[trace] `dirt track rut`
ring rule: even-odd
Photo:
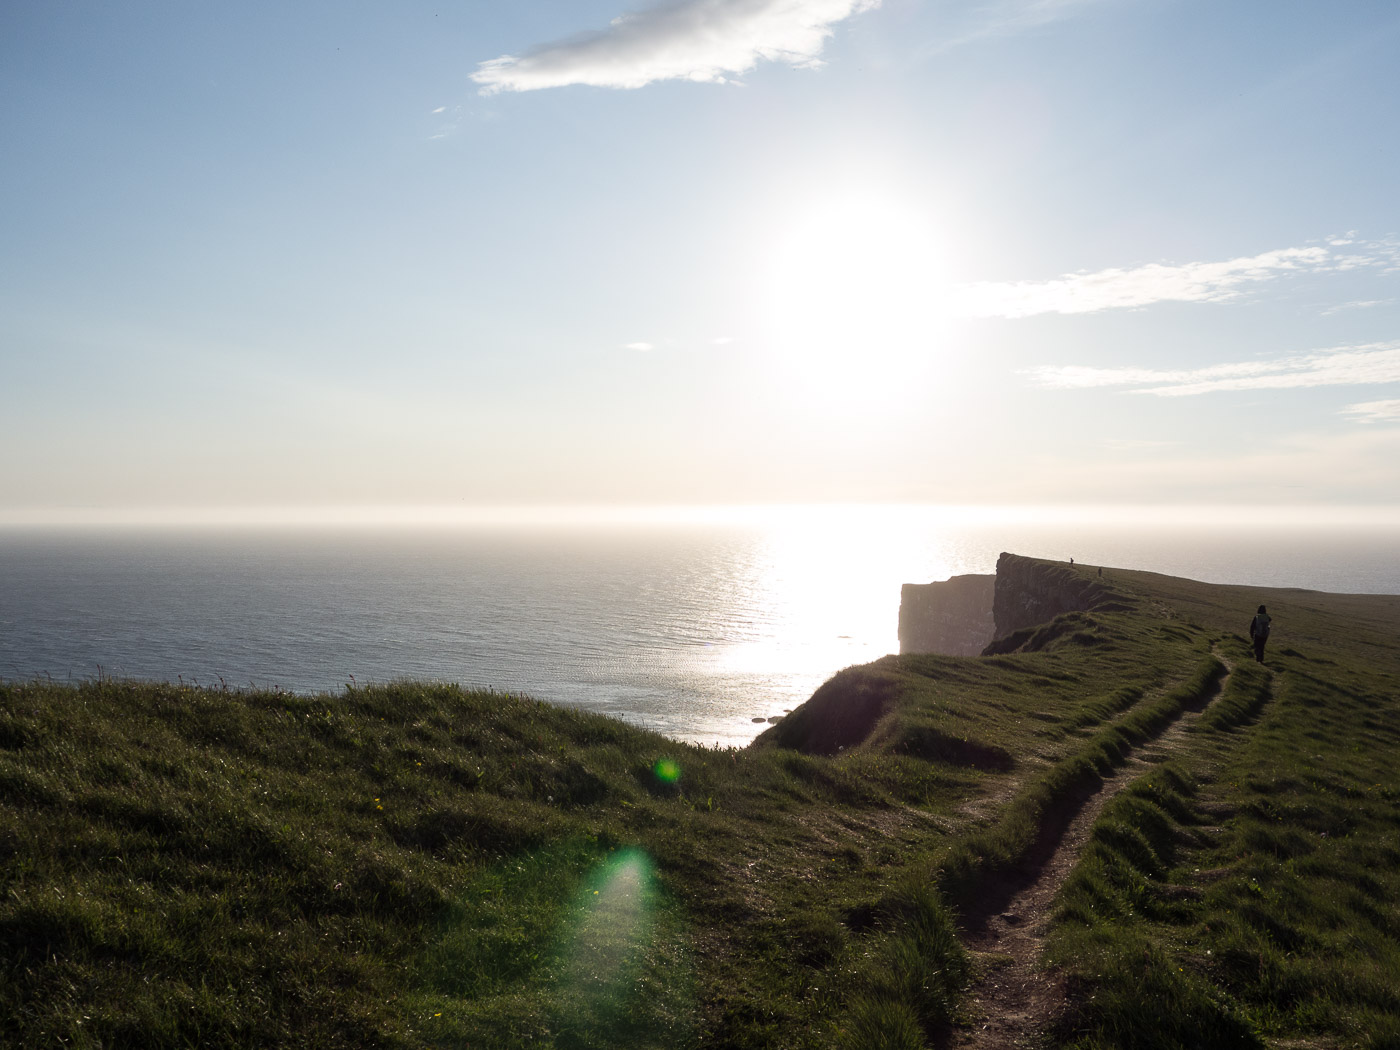
[[[1167,759],[1175,751],[1192,723],[1222,692],[1231,670],[1227,663],[1226,674],[1151,741],[1135,749],[1123,766],[1104,779],[1100,787],[1082,803],[1046,856],[1030,873],[988,888],[991,907],[969,922],[963,941],[978,960],[981,977],[968,994],[972,1026],[955,1030],[949,1045],[957,1050],[1004,1050],[1041,1045],[1045,1033],[1065,1006],[1065,985],[1060,975],[1037,967],[1049,922],[1051,903],[1078,860],[1093,825],[1108,802],[1126,786]]]

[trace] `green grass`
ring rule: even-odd
[[[1095,825],[1091,843],[1061,895],[1048,959],[1074,976],[1076,1006],[1060,1028],[1057,1045],[1081,1048],[1250,1047],[1290,1038],[1309,1046],[1390,1047],[1400,1045],[1400,793],[1394,757],[1400,734],[1394,655],[1380,665],[1345,649],[1307,655],[1290,648],[1257,667],[1239,638],[1233,642],[1236,670],[1222,698],[1203,716],[1190,746],[1173,765],[1144,778],[1112,801]]]
[[[906,926],[893,913],[854,933],[846,916],[871,911],[927,842],[943,836],[903,799],[925,797],[941,781],[922,764],[871,755],[850,766],[783,750],[750,753],[689,748],[611,720],[502,695],[404,684],[311,698],[100,681],[74,688],[38,683],[0,687],[0,966],[0,1043],[28,1045],[430,1045],[439,1041],[498,1045],[683,1045],[702,1036],[736,1046],[821,1045],[817,1032],[838,1014],[840,981]],[[662,759],[680,768],[674,781],[656,774]]]
[[[972,659],[901,655],[842,672],[748,750],[695,749],[609,719],[502,694],[404,682],[315,697],[121,682],[0,684],[0,1045],[103,1047],[929,1047],[948,1041],[973,967],[956,937],[958,912],[978,908],[985,879],[1019,870],[1088,789],[1211,687],[1227,658],[1236,670],[1175,759],[1109,805],[1061,901],[1049,958],[1070,973],[1074,1006],[1054,1037],[1075,1046],[1255,1045],[1279,1037],[1321,1040],[1317,1045],[1393,1046],[1400,1030],[1400,806],[1393,755],[1400,740],[1400,600],[1222,588],[1111,569],[1109,606],[1021,633],[1015,653]],[[1262,599],[1278,625],[1267,668],[1252,664],[1240,632]]]

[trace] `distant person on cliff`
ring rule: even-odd
[[[1249,631],[1253,644],[1256,661],[1262,663],[1263,659],[1265,646],[1270,630],[1271,619],[1266,610],[1265,606],[1261,604],[1249,627]]]

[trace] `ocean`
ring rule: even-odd
[[[682,741],[740,747],[841,668],[895,651],[900,585],[993,571],[999,552],[1151,570],[1205,581],[1361,593],[1400,593],[1400,550],[1393,527],[1312,527],[1249,523],[1145,524],[962,520],[915,508],[793,513],[745,521],[371,527],[0,528],[0,679],[83,680],[103,676],[315,692],[402,679],[428,679],[515,693],[613,715]]]

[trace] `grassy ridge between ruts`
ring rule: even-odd
[[[1020,651],[990,658],[892,657],[840,673],[754,747],[737,751],[691,748],[615,721],[507,695],[404,682],[315,697],[128,683],[0,683],[0,1044],[22,1046],[922,1047],[948,1040],[971,965],[956,938],[955,911],[976,907],[980,880],[1025,863],[1049,821],[1219,678],[1214,644],[1237,668],[1172,767],[1109,804],[1076,876],[1064,894],[1053,956],[1073,974],[1076,997],[1055,1038],[1084,1046],[1153,1046],[1153,1032],[1178,1031],[1203,1044],[1216,1027],[1245,1039],[1320,1034],[1342,1044],[1393,1025],[1400,1012],[1381,990],[1397,987],[1394,852],[1397,601],[1249,591],[1109,570],[1127,611],[1072,614],[1053,630],[1027,632]],[[1256,670],[1233,635],[1264,599],[1292,647]],[[1329,888],[1324,919],[1299,919],[1287,894],[1297,885]],[[1132,969],[1146,954],[1180,966],[1158,989]],[[1331,968],[1301,962],[1313,948],[1343,960]],[[1318,992],[1326,975],[1352,998]],[[1134,981],[1149,991],[1133,1013]]]
[[[1108,721],[1046,769],[1030,777],[999,811],[994,825],[956,838],[934,858],[924,884],[939,891],[959,912],[973,912],[1001,897],[994,885],[1026,871],[1036,854],[1047,849],[1059,838],[1077,808],[1108,774],[1121,766],[1133,749],[1158,735],[1187,709],[1208,699],[1226,668],[1214,655],[1208,655],[1193,676],[1147,701],[1140,688],[1129,688],[1091,707],[1104,715],[1127,708],[1127,713]],[[907,1002],[918,995],[894,996],[888,986],[856,989],[853,999],[853,1014],[860,1022],[842,1031],[841,1045],[849,1050],[871,1046],[916,1048],[925,1045],[927,1036],[939,1041],[947,1035],[952,1011],[945,1009],[934,1026],[915,1027]],[[965,980],[969,969],[966,960],[946,952],[933,955],[923,987],[938,987],[950,974]],[[1080,715],[1076,723],[1090,729],[1097,720]]]
[[[1400,725],[1395,673],[1285,651],[1266,670],[1242,663],[1225,697],[1197,726],[1191,745],[1176,762],[1133,785],[1111,802],[1094,827],[1090,846],[1062,893],[1049,958],[1073,975],[1078,993],[1057,1034],[1059,1044],[1079,1048],[1260,1047],[1285,1037],[1305,1046],[1400,1047],[1400,794],[1395,774]]]

